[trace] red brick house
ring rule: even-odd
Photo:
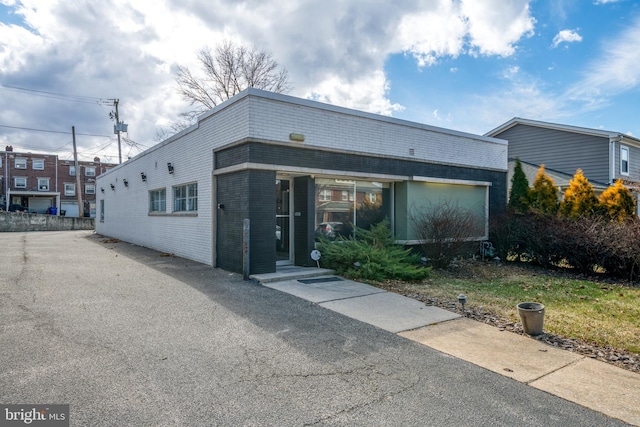
[[[0,208],[13,211],[25,211],[31,213],[54,213],[72,216],[96,217],[96,193],[95,178],[116,164],[103,164],[96,156],[93,162],[79,161],[80,188],[77,188],[77,181],[74,161],[60,160],[57,155],[14,151],[12,146],[7,146],[4,151],[0,151]],[[79,209],[77,191],[81,192],[83,207]]]

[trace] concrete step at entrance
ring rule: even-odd
[[[314,277],[329,276],[335,274],[335,271],[330,269],[307,267],[289,266],[278,266],[276,273],[268,273],[251,275],[250,278],[255,280],[262,284],[269,283],[292,280],[314,278]]]

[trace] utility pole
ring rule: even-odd
[[[115,107],[115,111],[110,112],[109,115],[112,120],[115,120],[116,124],[114,126],[114,134],[117,134],[118,143],[119,161],[120,165],[122,163],[121,144],[121,139],[120,132],[128,132],[128,125],[123,122],[119,122],[119,114],[118,109],[119,99],[109,99],[101,102],[106,103],[108,102],[110,106],[111,104]]]
[[[120,126],[118,110],[118,107],[119,99],[114,99],[115,114],[115,118],[116,124],[115,128],[117,135],[118,142],[119,160],[119,164],[123,163],[122,162],[121,147]]]
[[[84,214],[81,191],[80,170],[78,162],[77,153],[75,133],[75,128],[76,127],[72,126],[73,151],[74,156],[74,160],[76,180],[76,191],[78,207],[78,216],[83,218]]]

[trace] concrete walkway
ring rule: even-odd
[[[307,268],[304,278],[297,278],[295,270],[290,269],[263,277],[259,275],[252,277],[267,287],[291,294],[347,316],[378,327],[487,369],[494,372],[631,424],[640,426],[640,375],[578,354],[555,348],[528,337],[504,331],[439,308],[425,305],[413,299],[389,292],[364,284],[328,275],[329,271],[319,271],[323,276],[311,278]]]

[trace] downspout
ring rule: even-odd
[[[9,186],[9,173],[8,158],[8,154],[6,150],[5,152],[5,208],[8,212],[9,206],[8,196]]]
[[[56,197],[56,209],[57,215],[60,215],[61,211],[60,197],[58,192],[58,167],[59,159],[57,154],[56,153],[55,170],[55,191],[58,195]]]
[[[5,196],[5,207],[7,211],[9,210],[10,202],[10,196],[9,192],[10,186],[9,182],[10,178],[9,174],[8,153],[9,152],[5,151],[5,165],[6,169]]]
[[[620,138],[614,138],[610,137],[610,149],[609,172],[609,185],[613,185],[615,181],[615,142],[620,140]]]

